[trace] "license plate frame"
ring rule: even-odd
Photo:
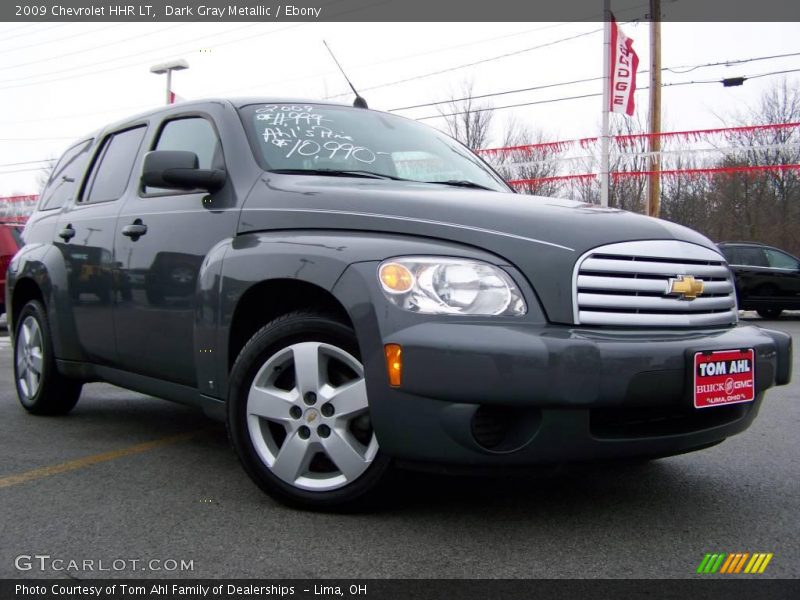
[[[741,349],[711,350],[695,352],[692,362],[693,376],[692,398],[695,409],[703,409],[755,401],[755,353],[753,348],[743,348]]]

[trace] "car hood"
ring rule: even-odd
[[[536,291],[550,320],[555,322],[572,323],[572,272],[577,258],[595,247],[616,242],[644,240],[681,240],[717,250],[713,243],[697,232],[669,222],[615,209],[603,209],[590,204],[558,199],[412,182],[265,173],[247,198],[239,225],[239,233],[277,229],[333,229],[386,232],[442,239],[485,249],[499,257],[497,263],[513,265],[523,273]]]

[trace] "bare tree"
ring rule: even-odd
[[[740,173],[728,173],[707,177],[678,177],[662,186],[664,217],[699,230],[715,240],[754,240],[781,247],[795,254],[800,252],[800,180],[800,174],[793,168],[780,169],[784,165],[800,165],[800,127],[791,126],[783,128],[765,128],[725,135],[720,149],[725,151],[722,156],[707,155],[704,159],[677,159],[671,168],[702,167],[728,168],[779,167],[769,171],[750,170]],[[784,81],[765,92],[757,106],[727,118],[725,124],[729,126],[800,123],[800,92],[797,85]]]
[[[446,122],[448,133],[471,149],[476,150],[486,147],[489,141],[491,124],[493,117],[493,110],[489,104],[483,103],[474,99],[473,86],[473,81],[465,81],[461,83],[460,91],[451,93],[451,101],[439,105],[437,109]]]
[[[644,120],[638,109],[633,118],[613,118],[609,133],[612,138],[619,138],[615,143],[612,139],[609,166],[610,173],[640,172],[648,170],[647,139],[636,135],[645,132]],[[609,206],[636,212],[645,212],[645,200],[646,178],[639,176],[621,176],[614,178],[613,175],[609,185]],[[598,203],[600,194],[599,178],[587,178],[568,181],[569,195],[584,202]],[[600,143],[586,149],[587,154],[573,164],[573,171],[580,173],[591,173],[600,171]]]
[[[559,165],[552,155],[558,153],[543,146],[531,148],[532,145],[545,144],[550,139],[544,132],[533,128],[512,117],[507,121],[502,140],[502,147],[508,149],[497,154],[492,161],[500,174],[507,180],[536,180],[517,187],[517,189],[527,194],[546,196],[557,196],[562,187],[559,181],[551,179],[559,174]]]

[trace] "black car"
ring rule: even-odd
[[[7,290],[17,392],[22,405],[34,414],[64,414],[76,405],[84,382],[100,380],[197,407],[227,422],[231,441],[247,473],[260,487],[284,502],[315,509],[349,505],[371,495],[392,465],[495,468],[536,463],[672,455],[708,447],[745,430],[755,419],[767,389],[790,380],[791,338],[785,333],[739,324],[732,276],[719,250],[703,235],[668,222],[577,202],[517,195],[490,167],[466,147],[423,124],[386,113],[328,103],[255,99],[188,102],[149,112],[106,127],[67,150],[25,230],[25,244],[9,265]]]
[[[743,310],[754,310],[764,318],[774,319],[779,317],[784,310],[800,310],[800,259],[780,249],[754,242],[720,242],[718,246],[727,260],[735,278],[739,308]]]

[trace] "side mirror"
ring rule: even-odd
[[[151,187],[184,190],[203,189],[212,192],[222,188],[225,183],[227,175],[225,171],[220,169],[199,169],[197,154],[187,151],[152,151],[145,154],[143,172],[141,179],[145,186]]]

